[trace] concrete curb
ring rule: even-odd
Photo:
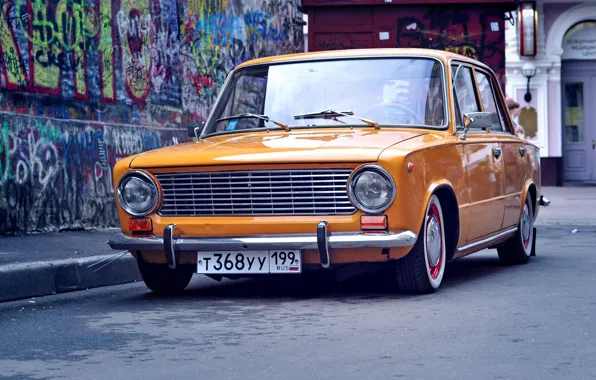
[[[135,258],[128,254],[94,273],[103,263],[89,267],[90,266],[115,255],[107,255],[93,256],[82,258],[45,262],[19,263],[0,266],[0,302],[20,299],[37,296],[42,296],[110,285],[122,284],[141,280]]]

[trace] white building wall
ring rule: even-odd
[[[563,53],[562,45],[565,32],[576,23],[596,18],[596,0],[590,0],[582,2],[567,0],[537,0],[536,4],[538,15],[538,49],[536,57],[519,57],[518,52],[517,13],[512,11],[516,25],[506,22],[506,70],[507,82],[506,91],[508,96],[512,96],[522,107],[528,106],[522,97],[525,93],[527,80],[522,74],[522,68],[524,64],[531,64],[537,69],[535,77],[531,78],[530,90],[533,98],[530,105],[536,108],[538,119],[538,136],[534,141],[541,149],[541,157],[563,157],[562,137],[561,70],[561,57]],[[549,3],[565,3],[576,4],[555,17],[554,22],[546,35],[544,28],[544,5]]]

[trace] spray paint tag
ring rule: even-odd
[[[236,119],[229,121],[226,127],[226,131],[231,131],[235,130],[236,127],[238,123],[238,120]]]

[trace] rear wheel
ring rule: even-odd
[[[153,292],[165,294],[178,292],[184,290],[189,283],[194,272],[194,267],[191,265],[183,265],[174,270],[170,268],[165,264],[153,264],[147,263],[139,259],[137,262],[140,273],[145,284]]]
[[[444,221],[441,205],[438,197],[433,194],[430,199],[427,208],[424,220],[417,241],[410,252],[403,258],[395,262],[396,276],[397,285],[401,291],[408,293],[415,293],[420,294],[431,293],[437,290],[441,285],[445,269],[446,259],[446,245]]]
[[[526,198],[516,233],[499,247],[497,249],[499,257],[502,263],[509,265],[516,265],[528,263],[533,247],[534,242],[533,209],[531,194],[527,194]]]

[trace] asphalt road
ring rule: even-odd
[[[168,298],[150,295],[142,283],[102,288],[35,299],[0,304],[0,377],[43,379],[229,379],[493,379],[596,379],[596,275],[596,227],[566,227],[540,226],[538,233],[538,254],[527,266],[500,267],[495,251],[484,251],[449,265],[443,288],[432,296],[405,296],[388,293],[376,276],[365,276],[325,291],[292,279],[281,282],[256,281],[216,282],[196,275],[185,295]]]

